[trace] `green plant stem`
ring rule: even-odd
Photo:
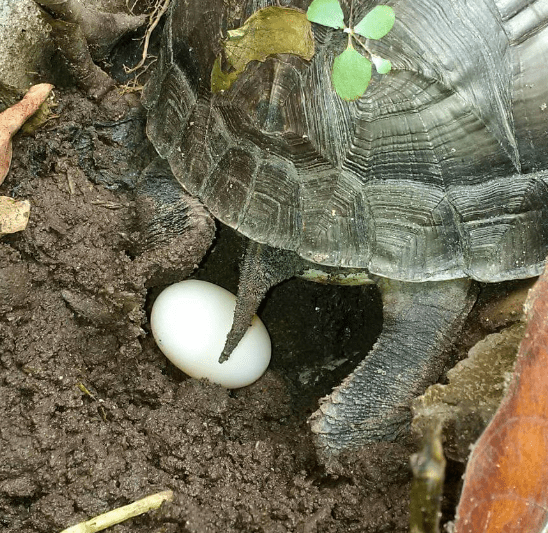
[[[422,449],[411,457],[411,465],[414,477],[411,488],[410,503],[410,533],[439,533],[440,510],[443,491],[446,461],[444,457],[441,439],[441,425],[436,423],[426,431]]]
[[[89,520],[70,527],[60,533],[95,533],[120,523],[128,519],[158,508],[163,502],[172,500],[173,496],[173,491],[166,491],[150,495],[133,503],[108,512],[95,517]]]

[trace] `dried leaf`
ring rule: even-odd
[[[546,270],[530,293],[526,306],[528,322],[508,392],[495,416],[475,446],[468,464],[462,496],[458,507],[455,533],[540,533],[548,521],[548,418],[548,297],[548,274]]]
[[[30,209],[30,203],[26,200],[18,201],[8,197],[0,196],[0,236],[7,234],[23,231],[26,227],[29,219]]]
[[[12,154],[12,144],[11,140],[14,134],[18,131],[28,118],[36,112],[47,98],[53,88],[52,85],[43,83],[31,87],[21,101],[6,110],[0,114],[0,184],[4,181],[10,166]]]
[[[246,20],[243,26],[228,32],[228,39],[223,43],[225,54],[230,70],[226,71],[221,68],[221,61],[218,57],[213,66],[211,80],[211,88],[214,93],[223,90],[227,90],[243,71],[248,63],[252,61],[259,61],[263,62],[270,56],[278,54],[292,54],[297,55],[307,60],[311,59],[314,53],[314,42],[310,23],[307,18],[305,13],[297,9],[272,6],[259,10]]]

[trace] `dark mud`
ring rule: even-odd
[[[207,253],[212,235],[209,223],[190,227],[186,243],[179,243],[169,270],[153,272],[154,256],[142,254],[141,205],[135,202],[133,190],[139,173],[154,155],[142,132],[142,109],[113,94],[99,105],[72,91],[57,92],[57,115],[32,136],[18,136],[14,143],[14,162],[0,194],[31,200],[30,224],[24,232],[4,237],[0,243],[0,530],[7,533],[54,532],[157,491],[173,489],[175,500],[159,510],[111,528],[112,532],[407,532],[410,444],[378,444],[342,460],[339,468],[328,472],[317,460],[306,420],[321,397],[332,389],[372,345],[380,327],[382,311],[375,288],[340,289],[291,280],[273,290],[260,311],[274,339],[272,367],[255,385],[235,391],[187,378],[161,355],[150,334],[146,315],[163,282],[187,277],[201,260],[201,265],[194,275],[217,282],[234,291],[241,241],[229,230],[218,231],[213,251]]]
[[[155,155],[144,134],[144,113],[137,100],[112,93],[98,105],[72,90],[57,91],[57,115],[32,136],[19,135],[14,142],[14,162],[0,194],[31,201],[30,223],[26,231],[4,237],[0,242],[0,531],[8,533],[32,533],[57,531],[166,488],[175,491],[174,501],[160,509],[111,528],[112,532],[195,532],[402,533],[408,531],[409,457],[415,450],[413,439],[371,446],[340,460],[340,465],[327,468],[317,460],[307,420],[325,394],[341,381],[371,347],[381,328],[382,308],[376,287],[350,288],[328,287],[291,279],[272,290],[259,311],[273,339],[273,358],[267,374],[252,386],[234,391],[189,378],[168,362],[152,340],[147,319],[154,299],[164,285],[191,276],[214,281],[235,293],[237,284],[237,265],[243,249],[243,240],[228,228],[217,228],[201,206],[191,206],[185,233],[165,248],[154,249],[143,230],[154,215],[152,205],[135,196],[140,174]],[[454,362],[497,324],[485,325],[478,309],[474,310],[453,354]],[[452,519],[460,491],[463,464],[450,462],[443,505],[444,520]],[[488,301],[501,292],[501,287],[491,286],[479,298]]]

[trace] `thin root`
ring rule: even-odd
[[[152,33],[169,6],[170,0],[164,0],[161,2],[158,0],[155,5],[154,9],[150,17],[151,21],[147,29],[145,36],[142,57],[138,64],[131,69],[125,68],[126,73],[131,73],[137,70],[142,67],[145,63],[148,56],[148,50],[150,38]]]
[[[139,81],[139,77],[143,74],[156,62],[157,58],[154,56],[148,56],[151,61],[142,67],[142,70],[134,76],[134,78],[129,81],[125,84],[121,86],[120,94],[126,94],[130,93],[139,92],[143,90],[143,85]]]

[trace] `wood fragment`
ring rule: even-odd
[[[4,111],[0,115],[0,184],[3,182],[9,170],[12,156],[12,138],[23,125],[40,107],[48,97],[54,87],[51,84],[43,83],[31,87],[22,100]]]
[[[79,382],[76,385],[81,391],[95,401],[97,400],[97,399],[87,388],[83,383]]]

